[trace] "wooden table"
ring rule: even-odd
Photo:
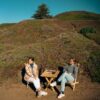
[[[51,83],[56,77],[57,79],[57,77],[59,73],[59,71],[57,70],[45,70],[42,74],[41,76],[45,78],[47,82],[46,89],[47,90],[48,86],[49,88]],[[54,87],[51,87],[52,90],[55,91]]]

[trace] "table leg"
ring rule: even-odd
[[[51,79],[47,78],[46,79],[47,82],[46,91],[47,89],[50,85],[51,83],[54,79],[55,78],[49,78]],[[54,87],[51,87],[52,90],[55,91]]]

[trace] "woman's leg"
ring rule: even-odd
[[[39,78],[35,79],[33,78],[31,78],[30,77],[29,82],[32,82],[34,86],[35,87],[38,94],[37,96],[46,96],[47,94],[47,92],[41,90],[40,81],[40,79]]]
[[[65,90],[65,86],[67,82],[66,78],[63,78],[61,81],[61,87],[60,94],[58,96],[59,99],[65,96],[64,92]]]
[[[37,91],[40,91],[41,89],[40,82],[39,78],[35,79],[32,77],[30,77],[29,80],[29,82],[32,82]]]
[[[67,81],[64,77],[61,81],[61,93],[64,93],[65,89],[65,88]]]
[[[40,91],[41,89],[40,83],[40,79],[38,78],[36,79],[34,79],[33,83],[37,91]]]
[[[57,82],[61,82],[65,77],[66,73],[67,72],[62,73],[62,75],[58,78]]]
[[[65,78],[69,81],[67,82],[72,83],[74,80],[74,78],[71,74],[65,73]]]
[[[57,82],[61,82],[61,92],[64,93],[66,82],[67,84],[67,79],[65,78],[66,76],[66,72],[65,72],[58,78]]]
[[[72,83],[74,80],[73,76],[70,74],[66,72],[65,72],[59,77],[58,82],[61,82],[61,91],[64,92],[65,88],[65,84],[69,82],[70,83]]]

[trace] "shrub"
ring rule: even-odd
[[[100,82],[100,50],[96,50],[95,52],[92,52],[89,58],[89,64],[88,62],[89,66],[88,64],[88,70],[92,80],[95,81]]]
[[[86,36],[87,38],[88,34],[92,33],[96,33],[96,30],[92,27],[87,27],[80,29],[79,33],[80,33],[85,36]]]

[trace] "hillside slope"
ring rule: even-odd
[[[94,41],[87,38],[80,34],[75,30],[74,31],[74,27],[72,23],[77,24],[76,22],[69,21],[67,22],[54,19],[48,19],[44,20],[29,20],[23,21],[10,27],[6,28],[6,31],[2,32],[0,32],[0,67],[4,69],[0,73],[0,77],[1,76],[5,73],[5,74],[2,79],[12,77],[17,74],[18,70],[22,68],[22,64],[26,61],[27,57],[32,56],[34,56],[38,64],[50,69],[55,68],[56,68],[61,65],[62,66],[70,59],[68,58],[74,57],[79,60],[79,61],[82,65],[80,69],[82,70],[86,70],[88,63],[87,61],[91,55],[92,52],[95,52],[95,50],[99,51],[100,50],[100,46]],[[91,61],[89,64],[90,65]],[[6,74],[5,72],[6,70]]]
[[[66,12],[56,15],[55,18],[62,20],[100,20],[100,14],[96,14],[91,12],[83,11],[74,11],[70,12]]]

